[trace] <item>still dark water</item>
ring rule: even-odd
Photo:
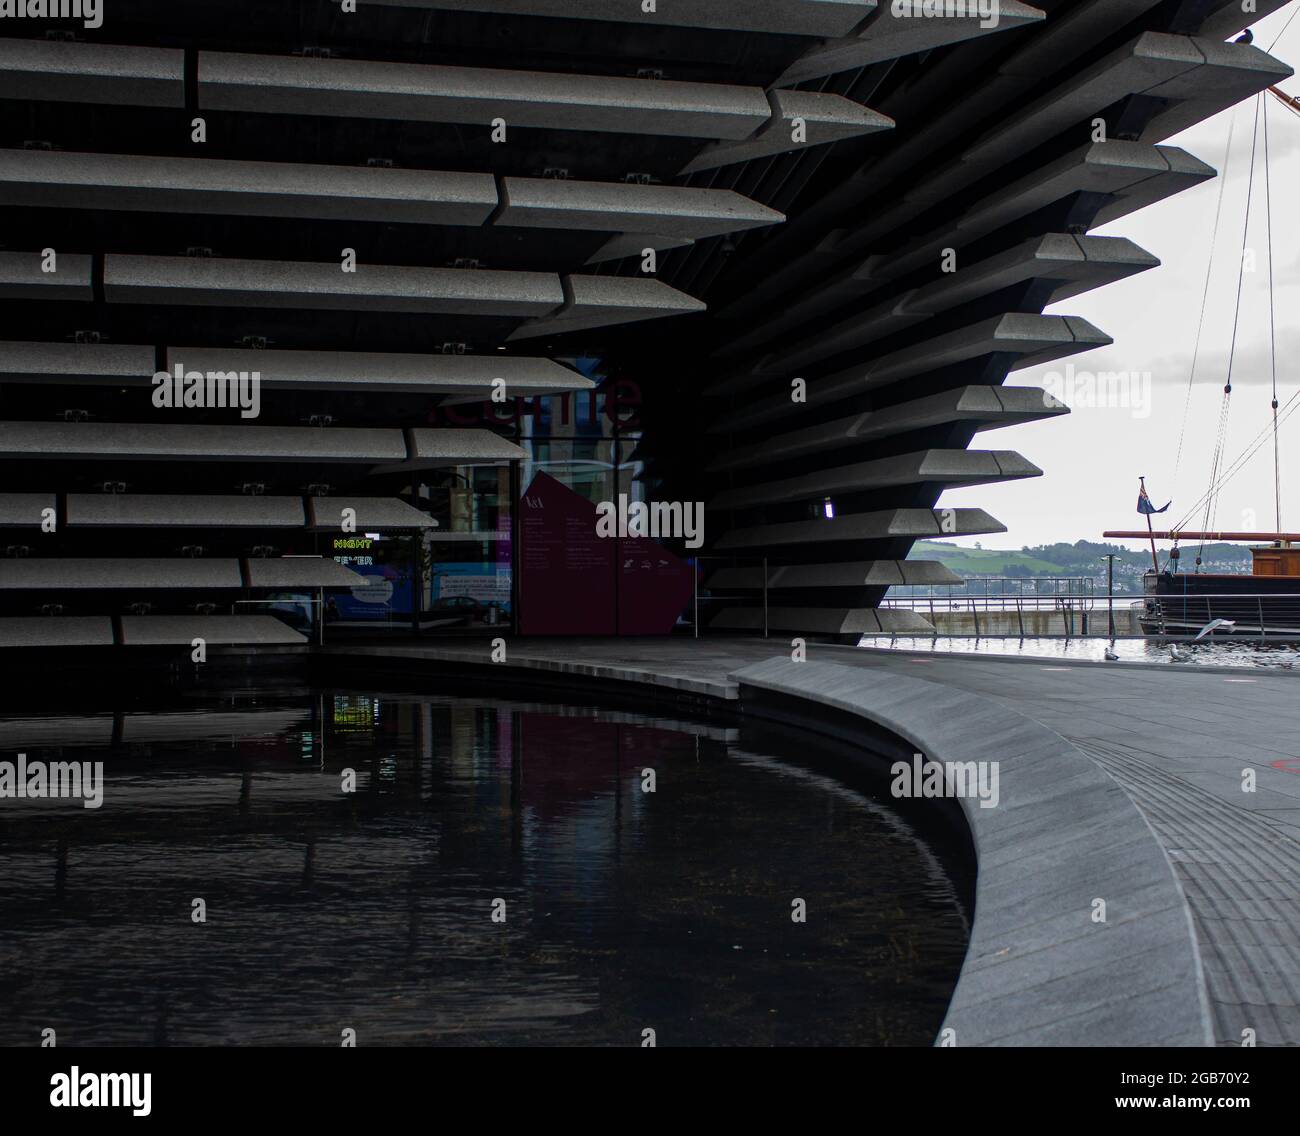
[[[930,1044],[942,1019],[966,945],[966,917],[934,848],[868,784],[861,789],[805,768],[789,739],[755,747],[750,732],[597,709],[441,697],[293,688],[160,698],[157,704],[80,715],[0,712],[0,759],[104,761],[105,801],[97,811],[66,801],[0,800],[0,1044],[35,1045],[52,1028],[60,1045],[338,1045],[349,1028],[360,1045],[637,1045],[651,1028],[659,1045]],[[807,901],[807,923],[791,921],[794,899]],[[356,793],[341,792],[343,770],[356,770]],[[193,899],[206,901],[206,923],[193,922]],[[655,793],[643,792],[644,770],[654,769]],[[504,900],[505,922],[492,921],[494,900]]]

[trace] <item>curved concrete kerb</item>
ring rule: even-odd
[[[937,1045],[1211,1046],[1213,1042],[1203,976],[1188,907],[1164,850],[1131,799],[1098,766],[1053,731],[1000,704],[929,681],[822,662],[796,663],[782,657],[733,672],[745,703],[770,691],[863,717],[906,740],[931,762],[988,763],[996,772],[997,794],[960,796],[978,856],[975,918],[967,956]]]

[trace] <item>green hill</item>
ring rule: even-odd
[[[1000,576],[1032,578],[1050,576],[1087,576],[1104,585],[1106,574],[1105,555],[1115,554],[1116,592],[1136,592],[1140,590],[1142,575],[1151,568],[1149,551],[1125,549],[1117,545],[1087,541],[1027,547],[1017,550],[960,547],[943,541],[924,540],[914,546],[909,559],[938,560],[959,575],[969,578]],[[1251,557],[1246,545],[1217,543],[1207,544],[1201,552],[1204,569],[1219,572],[1250,572]],[[1181,570],[1193,571],[1199,546],[1192,543],[1182,545]],[[1163,568],[1169,547],[1168,541],[1157,545]]]
[[[1011,574],[1048,575],[1063,575],[1060,565],[1022,551],[965,548],[938,541],[921,541],[913,549],[909,559],[938,560],[960,575],[1007,575],[1009,569],[1018,568],[1022,570]]]

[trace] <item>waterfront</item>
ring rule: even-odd
[[[1196,642],[1176,641],[1180,659],[1173,658],[1170,641],[1157,639],[1047,636],[1019,638],[1012,637],[916,636],[890,638],[878,636],[862,639],[861,646],[913,652],[1104,662],[1107,649],[1119,656],[1116,665],[1127,663],[1167,664],[1180,667],[1211,666],[1259,669],[1292,670],[1300,663],[1300,644],[1283,642],[1261,643],[1247,639],[1221,639]]]

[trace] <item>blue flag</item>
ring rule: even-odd
[[[1141,514],[1157,514],[1165,512],[1170,507],[1171,501],[1161,508],[1155,508],[1149,498],[1144,485],[1140,485],[1139,495],[1137,503],[1137,511]]]

